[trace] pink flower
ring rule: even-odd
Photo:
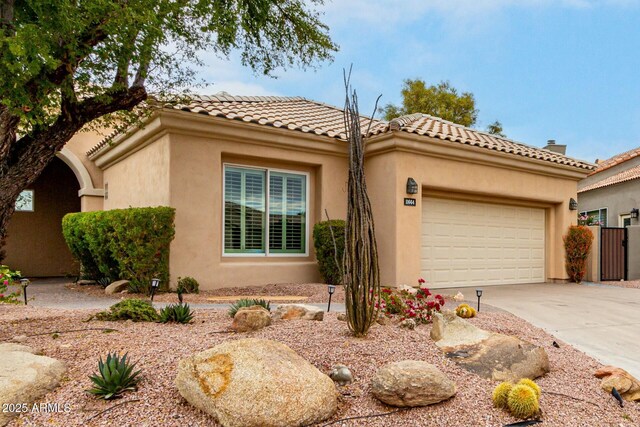
[[[419,284],[422,284],[427,282],[423,279],[423,278],[419,278],[418,280]]]
[[[9,283],[9,281],[8,280],[4,280],[3,284],[6,285],[10,284]]]
[[[4,298],[4,294],[0,294],[0,299],[3,298]]]

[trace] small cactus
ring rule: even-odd
[[[499,408],[507,408],[507,402],[508,396],[513,386],[512,382],[502,382],[494,389],[492,397],[493,401],[494,407]]]
[[[465,303],[459,305],[456,309],[456,313],[459,317],[464,318],[470,318],[475,317],[476,313],[476,310],[472,307]]]
[[[510,411],[513,416],[520,419],[526,419],[536,415],[539,411],[539,403],[534,389],[527,385],[519,384],[512,388],[508,395],[507,404]]]
[[[532,388],[533,389],[535,393],[537,398],[539,399],[541,395],[541,390],[539,386],[532,380],[527,378],[523,378],[516,384],[521,385],[526,385]]]

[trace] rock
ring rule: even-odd
[[[627,372],[626,370],[612,366],[606,366],[595,371],[595,376],[602,379],[601,388],[610,394],[614,386],[617,389],[623,399],[630,401],[640,401],[640,381]]]
[[[94,280],[90,280],[82,279],[84,280],[79,280],[75,283],[78,285],[82,286],[91,285],[95,285],[97,282]]]
[[[17,335],[12,338],[11,341],[17,343],[22,343],[27,341],[28,339],[29,338],[25,335]]]
[[[416,323],[414,319],[406,319],[399,323],[399,325],[400,327],[405,328],[410,330],[414,330],[416,326]]]
[[[129,293],[128,289],[125,289],[119,292],[122,294],[127,294]]]
[[[279,304],[273,315],[274,319],[290,320],[297,319],[312,320],[323,321],[324,312],[323,309],[311,305],[301,304]]]
[[[464,301],[464,295],[460,292],[458,292],[453,298],[454,301],[460,302]]]
[[[240,308],[236,313],[232,322],[231,329],[237,332],[250,332],[259,330],[271,324],[270,311],[259,305],[255,305],[253,306]]]
[[[530,343],[523,341],[516,337],[489,332],[479,328],[459,317],[453,312],[449,311],[443,314],[436,314],[431,332],[431,337],[442,350],[459,365],[469,371],[495,381],[516,381],[522,378],[535,379],[550,371],[548,355],[545,350]]]
[[[59,385],[61,379],[66,371],[65,365],[60,361],[47,357],[34,354],[34,350],[27,346],[9,343],[0,345],[0,407],[5,409],[5,404],[31,404]],[[1,410],[0,415],[0,426],[6,425],[10,419],[19,414]]]
[[[275,341],[256,339],[242,339],[226,342],[208,350],[195,354],[180,361],[175,383],[181,395],[192,405],[213,416],[225,427],[272,427],[299,426],[317,423],[331,417],[337,409],[337,391],[332,380],[285,345]]]
[[[338,313],[337,318],[337,320],[342,321],[347,321],[347,318],[346,313]]]
[[[456,386],[448,377],[433,365],[422,361],[407,360],[387,364],[377,371],[372,381],[372,392],[375,397],[385,403],[393,406],[406,407],[424,406],[437,403],[448,399],[456,394]]]
[[[433,323],[430,335],[439,347],[455,347],[461,345],[470,345],[478,343],[488,338],[490,333],[475,326],[463,319],[457,316],[454,311],[445,311],[442,313],[435,313],[433,317]]]
[[[341,386],[343,386],[353,382],[353,377],[351,371],[346,366],[341,364],[336,364],[333,368],[329,375],[330,378]]]
[[[105,294],[113,294],[118,293],[124,290],[128,289],[129,284],[129,280],[119,280],[112,283],[105,288]]]
[[[390,324],[392,320],[388,317],[387,316],[380,314],[382,315],[379,315],[376,321],[379,325],[384,326]]]

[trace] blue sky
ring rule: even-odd
[[[237,55],[232,55],[228,60],[212,57],[205,58],[206,66],[200,70],[200,77],[213,84],[204,91],[210,93],[223,90],[236,95],[271,95],[302,96],[341,107],[344,97],[342,69],[354,63],[352,82],[359,95],[361,112],[369,114],[377,95],[383,94],[381,103],[400,103],[400,90],[404,78],[421,78],[431,84],[448,79],[458,90],[473,92],[480,112],[477,127],[482,128],[496,119],[500,120],[508,137],[533,146],[544,146],[549,138],[568,145],[568,155],[590,161],[607,158],[640,145],[640,12],[640,0],[341,0],[335,0],[322,7],[325,22],[330,26],[332,38],[341,46],[332,63],[322,63],[316,71],[293,69],[275,72],[277,78],[258,76],[240,65]]]

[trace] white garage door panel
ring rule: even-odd
[[[544,265],[545,225],[545,214],[543,209],[490,204],[475,202],[426,198],[422,202],[422,239],[421,262],[422,277],[433,287],[472,286],[496,284],[535,283],[545,281]]]

